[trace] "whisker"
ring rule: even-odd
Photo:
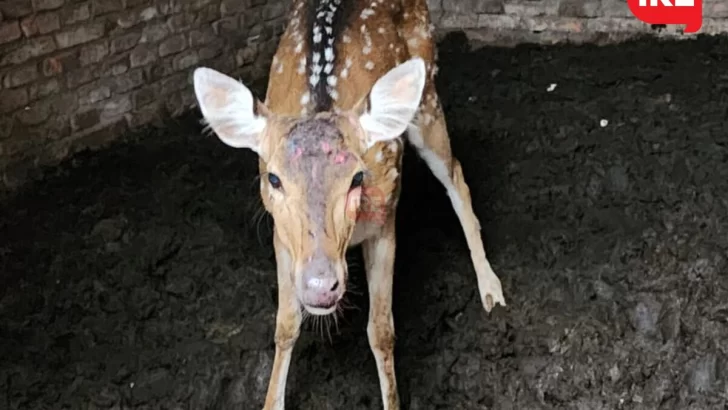
[[[329,342],[332,346],[333,344],[333,340],[330,329],[330,319],[331,321],[330,315],[327,315],[325,318],[327,334],[328,334]]]
[[[336,329],[336,334],[339,334],[340,332],[338,322],[338,316],[340,315],[341,309],[340,305],[338,303],[336,309],[333,315],[333,318]]]

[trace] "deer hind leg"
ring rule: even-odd
[[[482,303],[486,311],[490,312],[496,304],[506,305],[500,280],[494,272],[486,256],[480,232],[480,225],[478,219],[473,210],[469,188],[465,180],[460,163],[452,154],[445,118],[436,93],[431,91],[424,95],[422,108],[413,125],[408,128],[408,139],[436,177],[444,186],[463,229],[470,252],[477,278],[478,287]],[[430,90],[435,89],[432,85]]]

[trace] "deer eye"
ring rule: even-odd
[[[362,171],[360,171],[356,173],[352,179],[351,186],[351,188],[356,188],[362,185],[364,176]]]
[[[281,186],[281,182],[278,176],[272,173],[269,173],[268,176],[269,183],[274,187],[272,188],[279,189]]]

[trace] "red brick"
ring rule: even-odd
[[[63,72],[69,72],[81,66],[78,59],[78,51],[66,52],[45,59],[42,64],[42,71],[45,76],[51,76],[59,74]]]

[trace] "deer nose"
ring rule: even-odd
[[[319,277],[311,277],[307,279],[306,284],[307,290],[318,292],[331,292],[336,291],[339,285],[338,280],[334,277],[317,276]]]
[[[332,274],[330,275],[319,275],[306,278],[304,284],[305,288],[304,293],[304,303],[312,307],[323,308],[330,308],[339,300],[339,280]]]

